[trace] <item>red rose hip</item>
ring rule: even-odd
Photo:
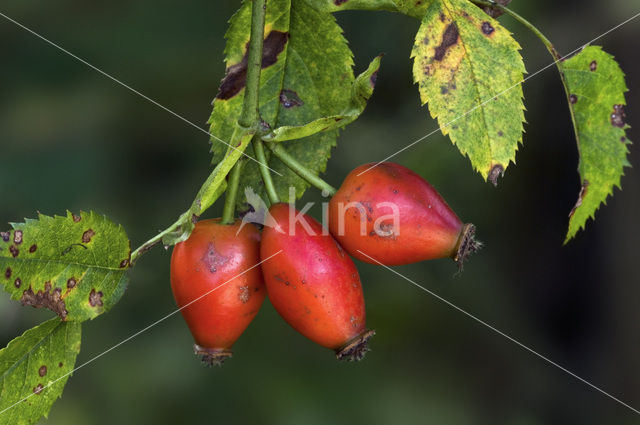
[[[329,206],[329,226],[331,233],[351,255],[365,262],[389,265],[403,265],[433,259],[451,257],[460,265],[469,254],[480,248],[481,244],[474,239],[475,227],[471,224],[464,224],[431,185],[420,176],[409,169],[398,164],[386,162],[378,164],[366,164],[358,167],[351,172],[331,200]]]
[[[261,264],[270,301],[278,312],[292,327],[311,340],[327,348],[335,350],[338,359],[360,360],[368,350],[367,341],[375,333],[365,329],[365,306],[362,288],[356,267],[350,257],[316,220],[297,211],[287,204],[279,203],[272,206],[269,211],[275,223],[275,227],[266,227],[263,231],[261,245],[261,259],[275,256]]]
[[[221,224],[219,219],[198,221],[189,239],[176,245],[171,258],[171,287],[178,306],[194,338],[196,354],[202,356],[203,361],[211,365],[219,365],[232,355],[231,348],[258,312],[264,300],[266,293],[260,269],[256,266],[259,262],[259,250],[260,232],[252,225],[241,226],[239,220],[232,224]]]

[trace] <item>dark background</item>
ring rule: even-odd
[[[331,353],[298,335],[281,320],[268,302],[235,347],[235,357],[220,369],[205,369],[192,354],[192,338],[181,318],[176,315],[75,373],[50,415],[49,424],[172,423],[267,423],[290,424],[356,423],[505,424],[638,424],[638,415],[382,268],[359,263],[368,303],[368,325],[378,331],[366,360],[357,364],[338,364]],[[444,260],[397,268],[402,273],[633,406],[640,409],[640,326],[638,272],[640,153],[634,144],[623,186],[572,243],[562,246],[568,215],[579,191],[576,148],[564,95],[554,67],[524,84],[528,122],[523,146],[497,189],[483,182],[448,139],[436,134],[393,159],[428,177],[464,220],[475,222],[487,247],[470,260],[459,278],[453,262]],[[172,222],[188,206],[210,169],[207,136],[0,17],[0,223],[70,210],[96,210],[125,225],[134,247]],[[29,2],[5,0],[0,10],[197,124],[205,124],[224,69],[222,52],[226,22],[239,2],[202,1],[182,2],[140,0]],[[412,83],[410,51],[419,21],[385,12],[344,12],[337,15],[356,56],[356,72],[361,72],[372,57],[386,51],[375,94],[363,117],[344,131],[325,176],[335,186],[356,165],[381,159],[436,128]],[[85,324],[79,365],[175,309],[168,278],[170,253],[159,248],[146,255],[135,269],[125,298],[108,314]],[[512,7],[531,19],[565,54],[640,11],[640,1],[515,1]],[[618,59],[628,78],[628,121],[638,129],[640,82],[640,18],[598,41]],[[0,342],[2,346],[52,313],[22,307],[0,295]],[[511,19],[501,19],[521,43],[529,74],[551,62],[541,43]],[[316,190],[310,190],[304,200],[321,200]],[[640,139],[634,128],[629,139]],[[219,204],[207,216],[218,214]]]

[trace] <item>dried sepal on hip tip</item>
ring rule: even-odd
[[[222,366],[225,360],[232,358],[233,354],[232,350],[222,349],[210,349],[202,347],[197,344],[194,344],[194,353],[201,358],[202,362],[207,366]]]
[[[362,360],[367,352],[370,351],[368,344],[369,339],[375,335],[375,330],[365,330],[346,344],[346,345],[336,351],[336,358],[339,360],[354,361],[358,361]]]
[[[453,258],[458,264],[459,270],[462,271],[464,261],[473,253],[482,248],[483,243],[475,239],[475,225],[468,223],[463,226],[457,247],[456,248]]]

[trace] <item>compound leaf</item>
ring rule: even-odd
[[[104,217],[93,212],[83,212],[78,215],[68,212],[66,216],[51,217],[39,214],[38,219],[27,219],[25,223],[12,223],[13,230],[0,233],[0,282],[13,299],[20,300],[25,305],[49,308],[64,320],[79,321],[94,318],[114,305],[120,298],[126,287],[130,256],[130,244],[124,229]]]
[[[584,228],[587,220],[594,217],[596,211],[612,192],[615,186],[620,187],[620,180],[624,172],[624,168],[630,165],[627,159],[629,141],[626,136],[626,129],[630,127],[625,122],[625,93],[627,89],[623,72],[613,57],[605,52],[598,46],[588,46],[578,54],[560,64],[561,70],[564,74],[569,94],[571,112],[573,116],[580,157],[579,170],[582,186],[577,203],[570,214],[569,227],[565,243],[573,238],[580,229]]]
[[[522,140],[524,116],[523,96],[521,84],[525,70],[519,50],[520,46],[506,29],[476,6],[465,0],[433,0],[428,6],[416,37],[412,55],[414,59],[413,77],[418,84],[422,101],[427,104],[432,117],[437,118],[443,134],[448,135],[461,152],[469,157],[474,168],[485,178],[496,184],[498,178],[515,158],[518,145]]]
[[[73,370],[81,342],[81,324],[77,322],[64,322],[56,317],[33,328],[11,341],[6,348],[0,350],[0,424],[23,425],[36,423],[40,418],[47,415],[53,403],[61,396],[67,380]]]

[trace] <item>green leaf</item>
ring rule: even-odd
[[[587,220],[594,217],[596,211],[612,192],[615,186],[620,187],[620,180],[624,172],[624,168],[630,165],[627,159],[629,141],[626,136],[626,129],[630,127],[624,123],[624,111],[626,86],[624,74],[613,57],[605,52],[598,46],[589,46],[573,57],[558,64],[564,73],[570,97],[570,109],[573,117],[580,157],[579,170],[582,186],[576,205],[570,214],[569,227],[565,243],[575,236],[577,232],[585,226]]]
[[[306,0],[309,5],[319,10],[329,12],[336,12],[346,10],[362,10],[379,11],[381,10],[395,12],[399,12],[420,19],[424,15],[425,11],[432,0]]]
[[[129,267],[130,253],[129,241],[124,229],[101,215],[91,212],[75,215],[69,212],[65,217],[59,216],[51,217],[40,214],[37,220],[27,219],[25,223],[11,223],[14,230],[0,233],[0,282],[13,299],[21,300],[24,305],[49,308],[65,320],[81,321],[95,317],[107,310],[119,300],[126,287],[127,279],[126,272]]]
[[[395,12],[400,11],[395,3],[409,3],[404,1],[382,0],[306,0],[306,3],[317,10],[325,12],[334,12],[346,10],[383,10]]]
[[[485,178],[496,184],[498,178],[515,158],[517,148],[522,139],[524,116],[523,96],[521,84],[525,69],[519,51],[520,47],[507,30],[477,7],[465,0],[433,0],[427,9],[416,37],[412,55],[414,62],[413,70],[423,103],[427,103],[432,117],[437,118],[443,134],[448,135],[461,152],[469,157],[474,168]]]
[[[323,117],[338,115],[349,106],[353,81],[352,56],[340,28],[331,14],[311,8],[305,0],[272,0],[267,3],[265,34],[260,93],[260,111],[262,119],[272,128],[303,125]],[[226,58],[227,72],[214,103],[213,112],[210,121],[212,134],[228,141],[242,109],[246,71],[246,46],[249,39],[250,2],[244,1],[242,8],[233,16],[227,35]],[[299,161],[316,173],[324,171],[331,149],[336,143],[338,129],[313,135],[301,140],[285,142],[287,151]],[[275,178],[276,189],[282,200],[289,200],[289,186],[295,187],[296,196],[300,196],[309,185],[277,159],[271,158],[268,165],[282,175]],[[264,194],[263,184],[257,165],[252,160],[244,165],[240,187],[252,187],[260,194]],[[225,149],[224,144],[212,140],[213,163],[219,162]]]
[[[0,424],[23,425],[36,423],[42,416],[46,417],[52,405],[62,394],[66,382],[74,368],[76,358],[80,350],[81,338],[81,324],[76,322],[63,322],[56,317],[25,332],[23,335],[12,340],[6,348],[0,350],[0,372],[1,376],[0,393]]]
[[[368,101],[373,93],[382,56],[377,56],[370,64],[367,70],[358,76],[352,87],[351,101],[349,107],[337,115],[321,118],[300,126],[283,126],[277,128],[267,135],[263,137],[263,140],[277,142],[299,139],[310,136],[317,133],[341,128],[356,120],[364,110]]]

